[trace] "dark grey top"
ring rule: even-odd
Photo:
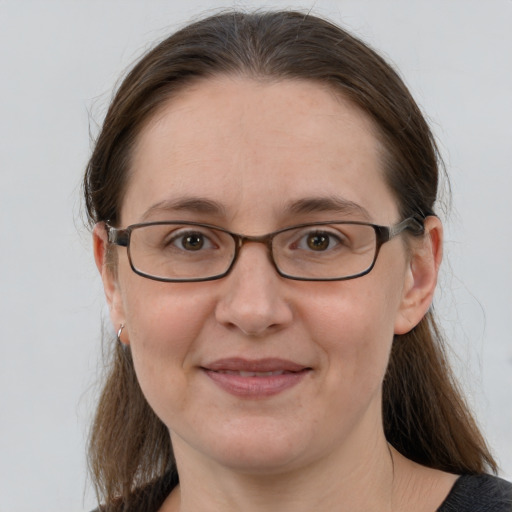
[[[491,475],[484,474],[480,475],[464,475],[458,478],[449,494],[437,512],[512,512],[512,483]],[[117,503],[113,506],[100,508],[93,512],[157,512],[170,492],[178,482],[177,474],[173,473],[167,475],[163,478],[139,491],[134,494],[130,504]]]
[[[486,474],[480,475],[464,475],[458,478],[449,494],[437,512],[512,512],[512,484],[502,479]]]

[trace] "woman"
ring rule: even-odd
[[[244,510],[399,511],[470,510],[511,510],[511,485],[486,473],[497,466],[452,378],[430,307],[442,254],[442,226],[434,211],[438,179],[438,156],[433,137],[416,104],[395,72],[367,46],[332,24],[315,17],[292,12],[245,14],[233,12],[204,19],[174,34],[148,53],[127,76],[112,102],[85,174],[85,200],[94,232],[94,250],[118,339],[91,436],[90,461],[103,510],[216,511]]]

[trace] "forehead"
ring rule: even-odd
[[[146,125],[139,136],[132,160],[131,172],[121,213],[123,224],[139,222],[156,213],[156,205],[168,207],[168,213],[161,207],[158,214],[178,218],[187,208],[174,208],[181,205],[212,204],[209,214],[224,217],[221,222],[239,222],[243,224],[256,218],[264,225],[286,222],[285,216],[298,213],[293,204],[325,199],[360,206],[359,213],[366,211],[370,220],[384,222],[395,215],[395,202],[385,184],[381,160],[382,149],[373,122],[356,106],[329,88],[314,82],[288,80],[276,82],[263,82],[245,78],[221,77],[201,81],[189,86],[160,109]]]

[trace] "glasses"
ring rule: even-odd
[[[270,260],[279,275],[289,279],[308,281],[335,281],[352,279],[368,274],[374,266],[381,246],[407,229],[418,236],[424,232],[423,221],[412,216],[393,226],[387,227],[364,222],[333,221],[302,224],[285,228],[262,236],[247,236],[231,232],[218,226],[184,221],[165,221],[134,224],[124,229],[115,228],[107,224],[108,242],[126,247],[131,268],[137,274],[150,279],[167,282],[191,282],[215,280],[226,276],[232,269],[243,245],[247,243],[261,243],[267,246]]]

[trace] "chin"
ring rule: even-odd
[[[180,436],[180,449],[176,454],[178,459],[181,451],[186,458],[185,450],[192,448],[218,465],[243,474],[262,475],[274,475],[291,471],[311,462],[315,457],[315,453],[325,451],[316,442],[321,436],[315,435],[312,428],[302,427],[292,421],[283,423],[270,418],[251,418],[240,419],[234,423],[226,422],[217,429],[211,423],[205,436],[200,436],[193,439]],[[181,441],[186,441],[184,446]]]
[[[257,476],[263,476],[283,474],[298,469],[303,465],[299,462],[302,458],[294,451],[281,449],[277,451],[268,446],[263,447],[259,446],[251,450],[245,446],[241,452],[235,450],[229,453],[224,452],[216,457],[216,462],[224,467],[241,474]]]

